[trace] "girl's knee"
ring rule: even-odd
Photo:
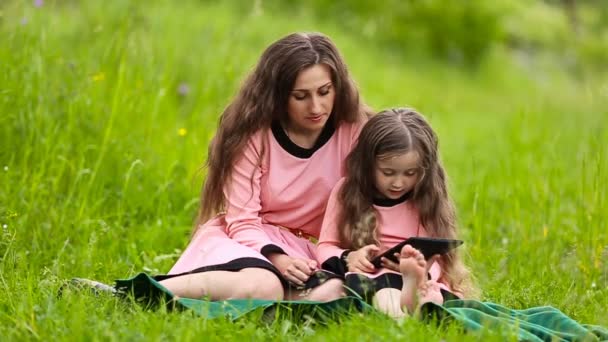
[[[397,289],[391,288],[382,288],[373,296],[372,303],[375,308],[380,311],[395,319],[401,319],[407,316],[407,310],[401,309],[401,291]]]

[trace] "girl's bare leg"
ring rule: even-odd
[[[444,301],[439,284],[435,281],[429,280],[425,282],[423,287],[419,289],[419,306],[427,302],[432,302],[439,305],[443,305]]]
[[[283,288],[281,283],[277,276],[272,272],[261,268],[246,268],[236,272],[228,271],[211,271],[184,275],[171,278],[158,282],[174,294],[180,297],[199,299],[205,297],[211,300],[244,299],[251,298],[273,300],[283,300]]]
[[[426,262],[423,255],[420,252],[409,245],[405,245],[401,252],[399,266],[403,279],[403,286],[401,292],[401,297],[400,304],[402,308],[411,314],[415,312],[418,307],[421,289],[426,293]]]
[[[386,314],[392,318],[399,320],[404,318],[408,316],[407,312],[404,312],[401,305],[401,290],[392,288],[383,288],[376,293],[373,298],[373,306],[380,311]]]

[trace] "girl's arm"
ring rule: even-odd
[[[260,215],[261,205],[260,195],[262,171],[260,166],[261,136],[259,133],[253,136],[246,146],[242,155],[235,164],[229,181],[224,188],[224,192],[226,200],[226,212],[225,219],[227,224],[226,231],[229,237],[244,245],[252,248],[265,255],[273,253],[284,253],[284,246],[278,242],[272,241],[263,229]]]
[[[350,251],[340,247],[340,233],[337,225],[337,221],[340,209],[338,197],[339,191],[345,179],[341,179],[334,187],[329,197],[323,221],[317,249],[317,260],[322,267],[336,273],[341,273],[347,268],[344,260],[346,256]],[[342,266],[342,270],[339,269]]]

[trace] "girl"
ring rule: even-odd
[[[207,178],[202,190],[199,213],[192,240],[168,275],[155,277],[162,285],[178,296],[193,298],[205,297],[215,300],[237,298],[330,300],[342,296],[341,279],[330,279],[332,275],[319,269],[315,256],[316,246],[309,240],[318,238],[327,199],[332,188],[343,175],[343,163],[368,115],[366,108],[359,100],[358,92],[336,47],[327,36],[314,33],[297,33],[286,36],[268,47],[234,99],[221,115],[217,132],[209,148]]]
[[[361,132],[358,142],[346,161],[346,177],[338,182],[330,195],[318,247],[318,259],[323,268],[338,274],[345,274],[345,286],[373,303],[377,308],[393,317],[398,318],[413,312],[423,303],[430,301],[440,304],[447,298],[469,296],[472,290],[468,271],[461,261],[456,250],[441,256],[435,256],[427,262],[420,252],[407,244],[398,254],[398,264],[383,257],[381,269],[375,269],[370,260],[381,251],[385,250],[412,236],[429,237],[456,238],[457,234],[453,206],[448,196],[445,172],[439,160],[437,137],[425,119],[415,111],[404,107],[381,112],[370,119]]]

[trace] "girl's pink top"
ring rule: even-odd
[[[379,246],[381,251],[388,249],[408,238],[416,236],[423,237],[428,237],[426,230],[420,223],[417,209],[413,205],[412,201],[408,200],[390,207],[375,205],[374,206],[378,214],[377,221],[379,228],[378,234],[379,240]],[[337,219],[341,208],[339,200],[339,192],[345,180],[341,179],[332,191],[329,198],[318,245],[317,252],[318,261],[321,265],[332,258],[340,258],[346,249],[341,248],[339,229],[337,225]],[[429,271],[432,280],[439,281],[441,274],[441,268],[438,263],[434,263]],[[377,273],[371,274],[366,274],[368,277],[373,278],[381,274],[392,271],[382,268]],[[439,287],[451,292],[449,285],[439,282]]]

